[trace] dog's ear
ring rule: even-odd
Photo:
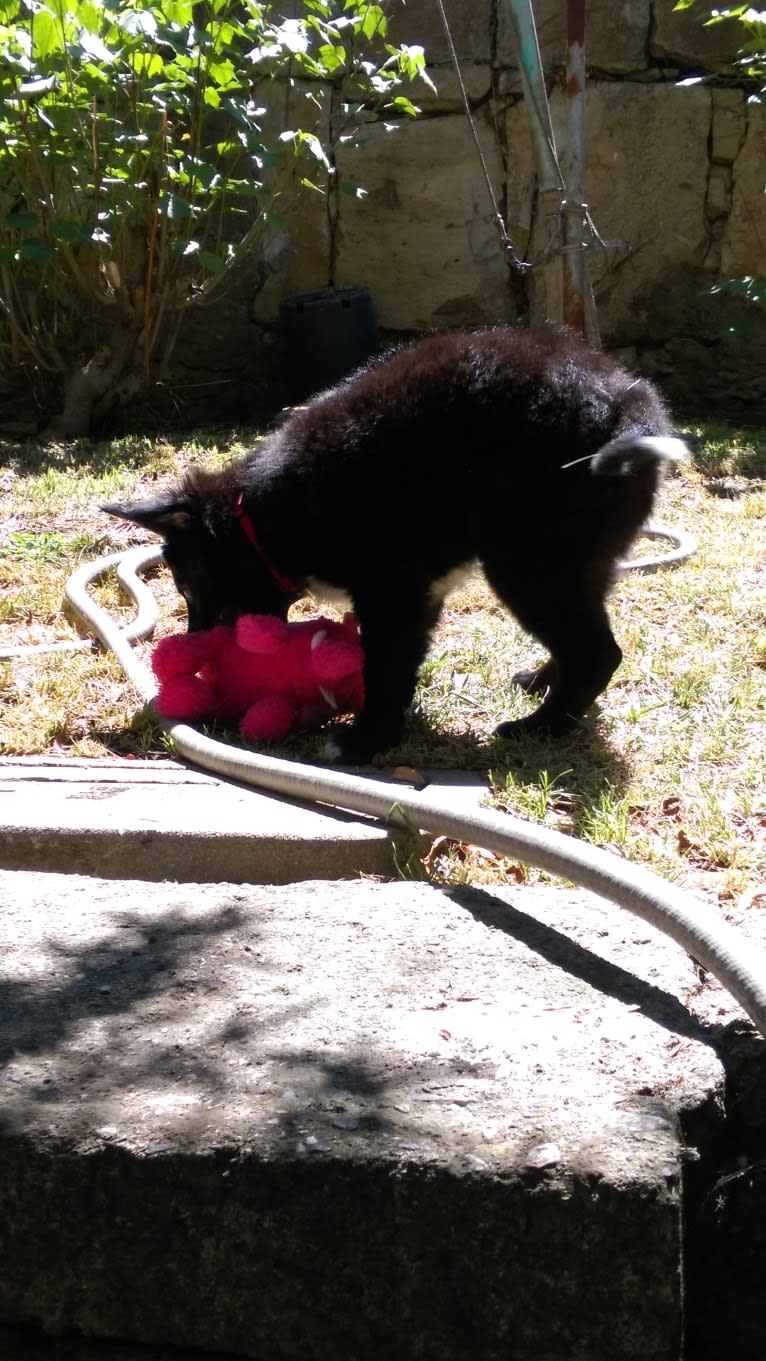
[[[174,531],[182,531],[191,527],[194,517],[192,500],[182,492],[169,494],[153,500],[129,504],[111,503],[100,506],[104,512],[147,529],[161,536],[165,536]]]

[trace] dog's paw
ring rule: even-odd
[[[353,728],[348,728],[343,730],[337,730],[323,741],[321,752],[322,757],[328,764],[349,765],[364,765],[370,762],[375,751],[368,742],[356,735]]]
[[[527,736],[530,730],[527,720],[522,719],[513,721],[505,721],[496,726],[494,730],[495,736],[505,739],[510,740]]]
[[[569,715],[547,716],[537,711],[521,719],[501,723],[495,729],[495,735],[506,740],[524,738],[532,734],[544,737],[558,737],[566,735],[579,726],[579,720]]]
[[[344,765],[368,765],[373,757],[381,754],[396,744],[400,735],[398,731],[387,737],[377,736],[357,723],[353,725],[340,725],[329,732],[323,743],[322,752],[323,757],[328,763]]]

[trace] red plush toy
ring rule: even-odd
[[[243,615],[234,627],[220,625],[209,631],[170,636],[159,641],[153,651],[152,668],[161,686],[155,700],[156,710],[165,717],[179,719],[241,719],[240,730],[247,739],[264,741],[282,738],[294,727],[312,728],[337,713],[359,713],[365,703],[362,676],[363,654],[354,615],[346,614],[342,623],[322,618],[288,624],[268,615]]]

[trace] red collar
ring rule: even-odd
[[[298,590],[298,586],[280,572],[266,552],[257,535],[251,519],[244,508],[244,494],[240,492],[234,507],[234,515],[241,525],[244,532],[250,543],[273,578],[283,591],[292,594]]]

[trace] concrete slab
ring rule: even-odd
[[[370,817],[284,800],[170,761],[127,761],[103,762],[37,759],[0,761],[0,865],[6,868],[160,880],[286,883],[300,880],[392,874],[395,834]],[[478,803],[487,786],[477,773],[425,772],[425,783],[436,785],[452,801]]]
[[[719,1061],[682,1001],[699,987],[692,961],[648,926],[584,893],[512,887],[494,895],[405,883],[312,883],[280,887],[156,884],[8,872],[0,874],[0,1167],[0,1322],[151,1344],[209,1348],[266,1361],[406,1361],[679,1361],[682,1342],[682,1234],[684,1170],[720,1131],[724,1078]]]

